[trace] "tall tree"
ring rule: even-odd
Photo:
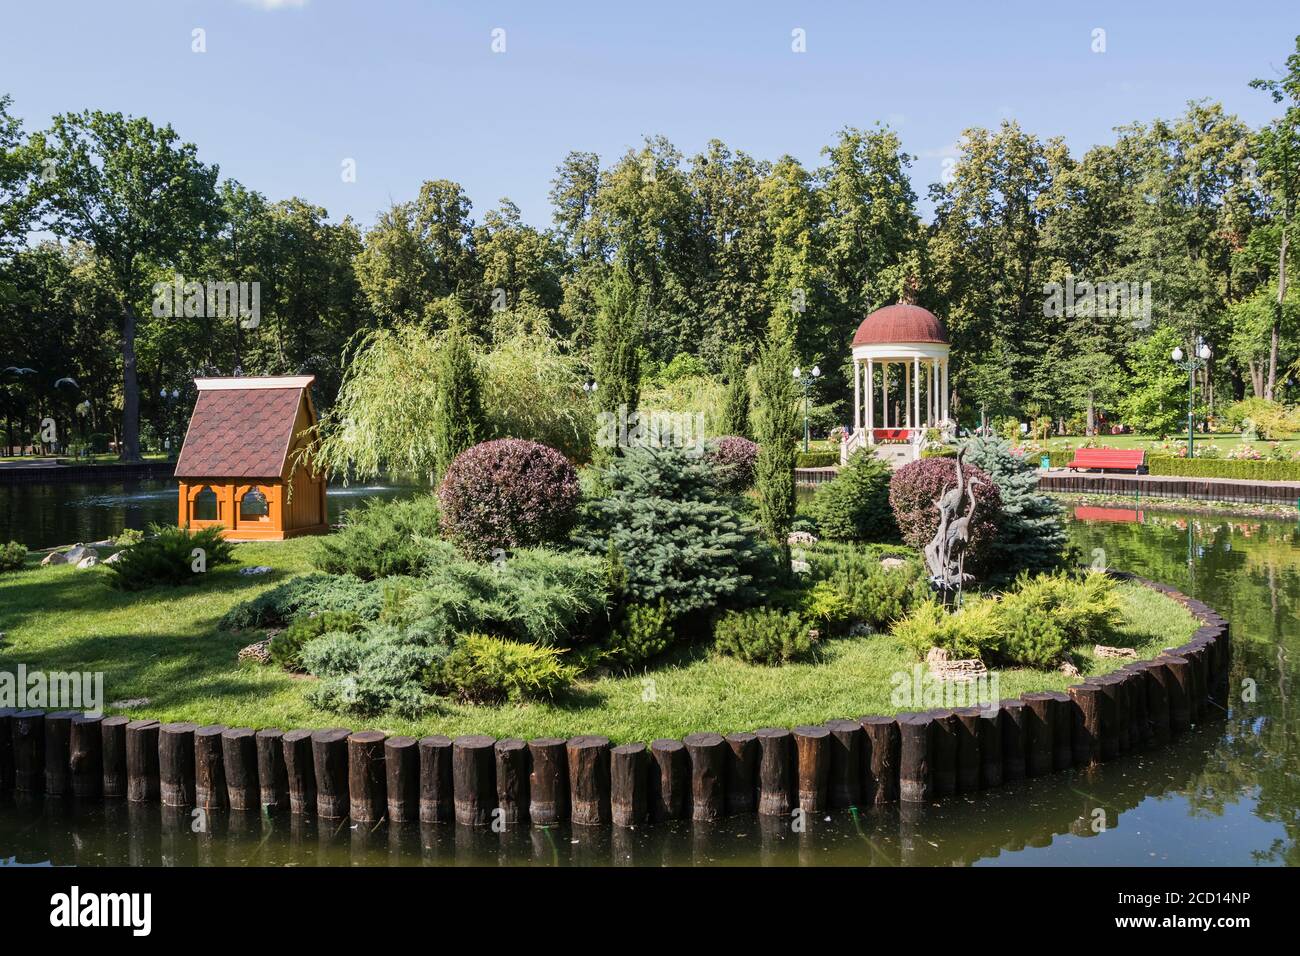
[[[126,118],[120,113],[87,112],[55,116],[51,130],[33,135],[32,146],[43,171],[32,188],[46,226],[57,235],[92,245],[111,284],[121,319],[123,390],[121,456],[124,461],[139,459],[139,395],[135,343],[141,303],[149,300],[148,270],[152,264],[177,261],[186,248],[204,240],[220,221],[220,206],[216,190],[218,168],[200,163],[194,145],[180,142],[171,126],[156,127],[145,118]]]
[[[432,427],[435,461],[435,482],[439,482],[457,455],[488,436],[482,402],[480,377],[476,357],[467,336],[456,321],[445,336],[439,356],[439,368],[435,376],[437,392]]]
[[[786,558],[784,565],[788,569],[789,546],[788,537],[794,518],[796,505],[794,471],[800,429],[799,412],[799,388],[791,373],[797,362],[792,337],[779,323],[774,323],[759,351],[756,374],[758,404],[756,426],[759,450],[756,466],[756,487],[758,492],[760,521],[768,537]]]
[[[601,291],[599,312],[596,320],[593,352],[598,404],[602,411],[619,416],[623,409],[629,416],[637,410],[640,394],[640,343],[642,322],[638,291],[626,270],[620,266],[614,269],[609,281]]]
[[[728,352],[722,369],[726,382],[722,412],[719,421],[719,432],[724,435],[734,435],[749,438],[752,432],[750,410],[750,389],[744,352],[741,346],[735,345]]]

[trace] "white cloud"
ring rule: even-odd
[[[308,0],[239,0],[246,5],[253,6],[263,10],[269,11],[288,8],[301,8],[307,5]]]

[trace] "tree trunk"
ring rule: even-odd
[[[119,450],[121,461],[127,462],[140,460],[139,439],[139,392],[136,363],[135,342],[137,319],[134,306],[129,303],[125,305],[122,337],[123,383],[122,440]]]

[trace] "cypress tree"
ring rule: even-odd
[[[720,430],[722,435],[733,435],[748,438],[752,437],[750,417],[750,396],[746,365],[743,352],[739,347],[734,347],[728,351],[724,361],[723,372],[726,379],[726,387],[720,419]]]
[[[788,568],[788,535],[794,519],[796,503],[794,477],[797,447],[800,434],[799,389],[791,373],[796,363],[792,334],[784,324],[774,324],[760,349],[757,364],[758,417],[757,426],[759,450],[756,466],[756,486],[758,491],[760,520],[766,534],[786,558],[784,566]]]
[[[597,402],[602,411],[618,413],[621,406],[626,406],[629,415],[636,410],[640,396],[639,322],[640,318],[636,290],[626,270],[618,265],[598,296],[599,303],[594,332],[594,369],[597,385]]]
[[[437,387],[432,424],[435,464],[434,483],[440,482],[454,458],[466,449],[487,438],[487,426],[482,404],[480,377],[471,341],[458,322],[453,322],[446,334],[440,354],[436,374]]]

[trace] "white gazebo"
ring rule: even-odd
[[[943,323],[928,310],[912,304],[901,303],[881,308],[865,317],[852,340],[854,380],[853,434],[840,445],[842,462],[863,445],[879,446],[878,452],[901,463],[917,458],[928,428],[950,429],[948,380],[949,342]]]

